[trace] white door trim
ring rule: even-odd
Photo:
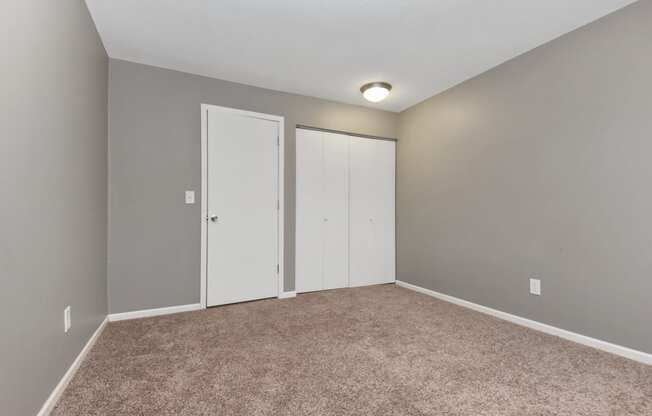
[[[284,117],[207,104],[201,104],[201,215],[200,219],[201,225],[200,286],[200,304],[202,309],[206,309],[207,301],[207,262],[208,258],[207,249],[207,221],[208,213],[207,206],[208,202],[207,195],[208,156],[207,151],[208,138],[207,125],[208,120],[207,113],[208,109],[216,110],[224,113],[273,121],[278,122],[279,126],[278,150],[278,209],[278,263],[279,267],[278,274],[277,297],[281,298],[284,291],[284,228],[285,206],[284,202],[285,196],[284,182],[285,176],[285,154]]]

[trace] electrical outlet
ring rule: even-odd
[[[539,279],[530,279],[530,294],[540,296],[541,294],[541,280]]]
[[[70,330],[71,326],[71,306],[67,306],[64,310],[64,332],[66,333]]]
[[[195,202],[195,192],[191,190],[187,190],[186,192],[185,190],[185,203],[188,204],[194,204]]]

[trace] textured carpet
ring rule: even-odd
[[[62,397],[53,415],[226,415],[470,415],[558,415],[589,416],[652,415],[652,367],[647,366],[537,332],[391,285],[304,294],[295,299],[259,301],[161,317],[110,323]]]

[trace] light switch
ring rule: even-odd
[[[187,190],[186,192],[185,190],[185,203],[188,204],[194,204],[195,202],[195,192],[191,190]]]
[[[533,295],[540,296],[541,294],[541,283],[540,279],[530,279],[530,293]]]
[[[71,326],[71,306],[67,306],[64,310],[64,332],[66,333],[70,330]]]

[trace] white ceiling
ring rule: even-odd
[[[394,111],[400,111],[531,49],[635,1],[633,0],[86,0],[110,57],[172,69],[277,90]],[[359,86],[370,81],[386,81],[395,85],[392,93],[384,102],[374,104],[366,102],[359,92]]]

